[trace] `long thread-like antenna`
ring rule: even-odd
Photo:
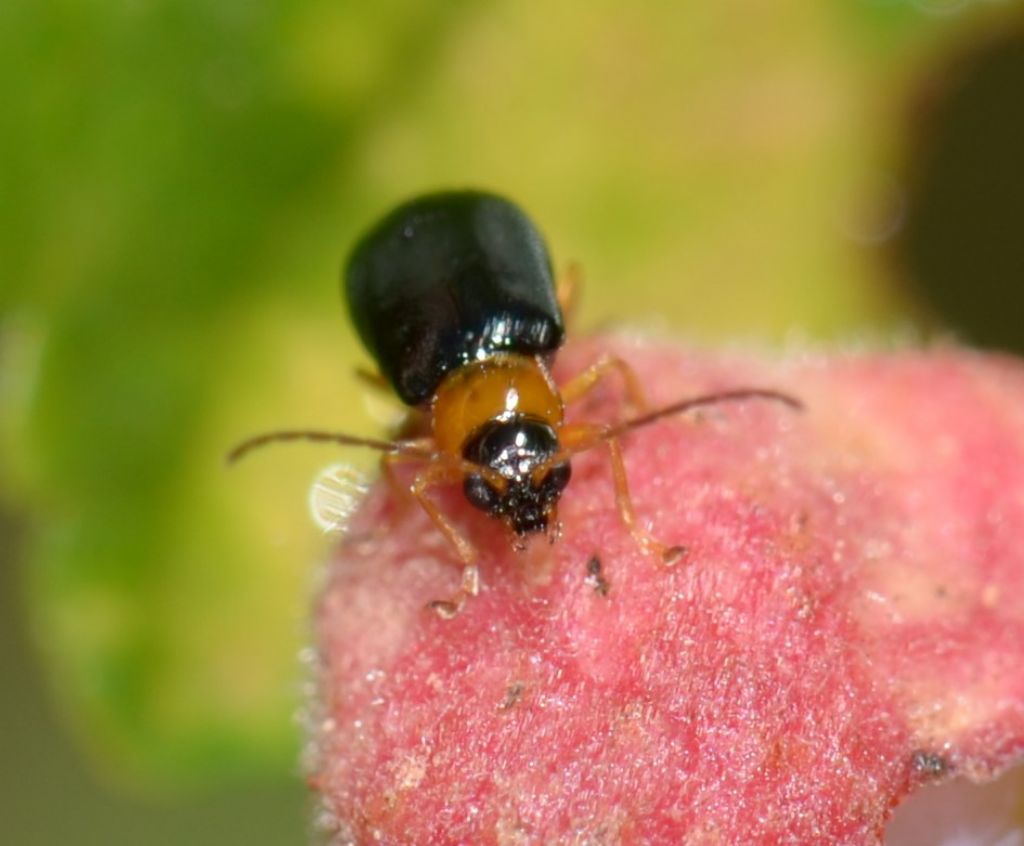
[[[660,408],[609,427],[587,445],[565,451],[569,454],[585,451],[600,441],[609,440],[667,417],[687,412],[696,408],[728,402],[765,399],[781,403],[794,410],[804,410],[803,402],[792,396],[775,390],[752,388],[741,388],[688,398]],[[261,434],[248,439],[235,446],[227,455],[227,463],[234,463],[252,451],[272,443],[305,441],[364,447],[387,453],[399,453],[425,459],[434,458],[434,452],[402,441],[387,441],[341,433],[316,430],[280,430]]]
[[[740,388],[688,398],[627,420],[619,424],[612,426],[603,433],[600,439],[605,440],[620,436],[632,430],[646,426],[664,418],[686,412],[696,408],[727,402],[742,401],[753,399],[765,399],[779,402],[796,411],[802,411],[805,407],[800,400],[788,394],[769,389],[749,388]]]
[[[433,456],[433,452],[399,441],[386,441],[340,433],[315,430],[282,430],[264,433],[250,438],[235,446],[227,455],[227,463],[234,463],[252,451],[271,443],[299,441],[306,441],[365,447],[387,453],[399,453],[428,459]]]

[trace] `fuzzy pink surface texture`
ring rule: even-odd
[[[400,512],[384,484],[373,488],[333,558],[315,613],[319,688],[309,779],[321,800],[333,842],[403,844],[868,844],[882,843],[893,808],[919,787],[957,777],[985,781],[1024,758],[1024,362],[952,347],[879,353],[762,355],[694,350],[607,336],[567,346],[554,368],[561,382],[610,350],[630,362],[656,405],[715,390],[755,387],[786,391],[805,403],[802,413],[768,401],[721,404],[628,433],[622,444],[637,517],[660,540],[686,549],[671,568],[639,550],[619,518],[606,450],[577,455],[559,513],[564,533],[555,545],[539,538],[524,552],[513,551],[502,526],[467,504],[456,486],[437,495],[445,512],[480,552],[481,592],[452,620],[441,619],[424,605],[456,590],[460,570],[453,550],[420,510]],[[611,380],[569,411],[569,420],[616,420],[624,405],[621,385]]]

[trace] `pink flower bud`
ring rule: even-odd
[[[342,842],[515,844],[554,843],[750,844],[877,843],[894,806],[918,786],[957,775],[986,779],[1024,755],[1024,365],[1014,360],[951,348],[872,355],[799,355],[773,362],[751,354],[714,354],[604,338],[566,348],[555,370],[563,380],[609,349],[633,364],[655,405],[706,392],[744,386],[783,390],[803,400],[803,413],[765,401],[722,404],[628,433],[622,443],[637,518],[661,542],[686,548],[671,568],[639,549],[619,518],[606,450],[577,455],[560,511],[564,534],[553,546],[541,537],[524,552],[511,550],[502,526],[467,504],[457,488],[437,494],[445,512],[480,554],[481,591],[453,620],[442,620],[424,606],[457,590],[460,566],[452,548],[419,509],[400,513],[384,484],[372,492],[332,564],[315,622],[322,660],[318,725],[311,776]],[[613,420],[623,410],[623,393],[613,383],[570,411],[570,419]]]

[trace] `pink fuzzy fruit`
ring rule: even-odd
[[[749,354],[712,354],[606,337],[566,348],[555,371],[563,380],[609,349],[633,364],[655,405],[713,390],[751,386],[789,391],[807,405],[802,414],[767,400],[725,404],[657,423],[626,436],[623,446],[637,517],[663,543],[685,547],[684,558],[670,568],[640,551],[619,519],[605,450],[578,455],[560,509],[564,535],[553,547],[541,538],[522,554],[511,549],[501,526],[466,504],[457,488],[438,496],[444,510],[480,551],[482,590],[454,620],[443,620],[423,606],[454,591],[460,574],[454,552],[422,512],[398,513],[384,485],[371,492],[333,563],[314,619],[320,651],[319,697],[311,775],[339,843],[484,844],[868,844],[880,842],[891,810],[917,786],[954,776],[985,780],[1024,755],[1024,365],[1015,360],[954,349],[829,357],[805,354],[774,362]],[[612,419],[624,406],[620,386],[611,383],[570,411],[570,419]]]

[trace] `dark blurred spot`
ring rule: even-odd
[[[688,549],[686,546],[678,545],[667,548],[663,555],[663,563],[669,566],[673,566],[684,560],[688,553]]]
[[[509,710],[515,706],[521,698],[525,687],[525,683],[517,681],[509,684],[506,690],[505,697],[501,705],[499,706],[500,710]]]
[[[916,750],[911,757],[911,764],[914,775],[922,780],[931,780],[940,778],[949,772],[949,762],[941,755],[920,750]]]
[[[587,561],[587,574],[586,583],[592,587],[596,593],[602,596],[607,596],[610,590],[610,585],[603,575],[602,570],[602,565],[599,557],[595,554]]]
[[[1003,20],[1003,31],[944,63],[919,87],[911,116],[913,137],[908,160],[909,205],[905,224],[896,244],[897,255],[918,295],[937,313],[940,320],[967,340],[985,346],[1024,351],[1024,96],[1024,24],[1008,28]]]

